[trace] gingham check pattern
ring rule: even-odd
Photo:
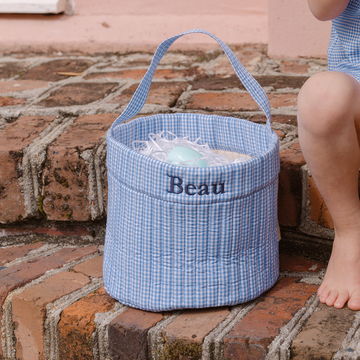
[[[328,51],[328,65],[330,71],[338,71],[350,74],[360,82],[360,0],[350,0],[350,1],[345,11],[337,18],[333,20],[331,35]]]
[[[169,46],[180,35],[167,40],[161,44],[148,71],[125,111],[115,122],[107,136],[107,161],[109,190],[108,211],[104,263],[104,284],[109,294],[123,303],[135,307],[152,311],[232,305],[248,301],[256,297],[273,285],[278,275],[277,196],[279,165],[278,137],[270,128],[270,109],[266,95],[225,44],[221,44],[252,95],[265,112],[268,120],[266,126],[235,118],[212,115],[188,114],[160,114],[136,119],[126,124],[120,123],[138,114],[145,102],[151,79],[157,65]],[[132,140],[146,140],[149,133],[167,130],[179,136],[189,136],[194,140],[199,137],[212,148],[252,154],[252,159],[242,163],[212,168],[185,168],[163,163],[137,153],[131,149]],[[170,176],[181,178],[184,184],[225,184],[225,194],[193,195],[168,193]],[[207,33],[201,29],[190,31]]]

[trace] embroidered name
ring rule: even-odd
[[[211,192],[216,195],[223,194],[225,193],[225,184],[223,183],[207,185],[209,184],[202,184],[197,186],[193,184],[183,184],[183,180],[180,177],[167,175],[170,177],[170,190],[167,190],[167,192],[175,194],[181,194],[184,190],[187,195],[192,196],[196,194],[200,196],[207,195]]]

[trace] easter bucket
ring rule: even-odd
[[[127,305],[145,310],[156,311],[191,308],[213,307],[239,304],[253,299],[271,287],[277,279],[279,270],[277,219],[277,197],[279,166],[279,148],[277,135],[272,131],[269,101],[263,89],[242,65],[228,46],[213,35],[203,30],[195,29],[170,38],[159,45],[149,68],[124,112],[114,122],[107,135],[107,161],[109,190],[106,235],[103,270],[105,289],[113,297]],[[237,75],[267,117],[266,126],[238,118],[190,113],[160,114],[138,118],[124,123],[139,113],[145,102],[156,67],[172,43],[182,35],[201,32],[210,36],[218,42],[229,59]],[[249,154],[252,158],[244,162],[216,167],[180,167],[156,160],[138,153],[131,148],[133,141],[147,140],[148,134],[166,130],[180,137],[200,138],[213,149]]]

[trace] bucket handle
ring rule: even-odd
[[[269,130],[271,130],[271,117],[270,104],[267,96],[262,88],[259,84],[240,62],[233,52],[224,42],[205,30],[197,29],[193,29],[169,38],[168,38],[159,45],[155,53],[151,63],[146,73],[141,81],[128,105],[123,112],[114,122],[111,127],[110,131],[112,135],[115,127],[123,122],[132,118],[140,112],[146,101],[154,73],[160,61],[174,41],[186,34],[196,33],[200,33],[208,35],[218,42],[228,58],[235,72],[242,83],[247,90],[266,115],[266,125]]]

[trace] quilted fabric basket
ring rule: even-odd
[[[269,102],[265,92],[241,64],[227,45],[211,34],[203,30],[195,29],[165,40],[158,48],[147,72],[126,109],[113,124],[107,135],[107,160],[109,189],[106,237],[103,268],[105,288],[110,295],[127,305],[146,310],[159,311],[186,308],[199,308],[239,304],[253,299],[272,286],[278,277],[277,195],[279,166],[278,136],[271,130],[271,119]],[[209,35],[220,44],[241,81],[267,116],[266,126],[238,118],[188,113],[160,114],[135,119],[127,123],[123,122],[138,114],[145,102],[156,67],[171,44],[183,34],[200,33]],[[210,148],[249,154],[253,157],[245,162],[217,167],[201,168],[180,167],[161,162],[140,154],[131,149],[134,140],[148,140],[148,133],[155,133],[166,129],[180,137],[190,136],[193,141],[200,137],[203,143],[209,144]]]

